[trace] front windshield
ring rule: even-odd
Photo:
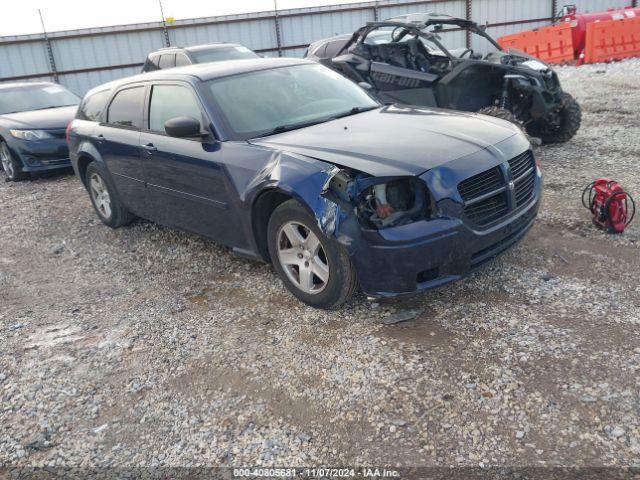
[[[369,109],[377,108],[379,104],[368,95],[363,89],[339,74],[323,66],[306,64],[258,71],[214,80],[208,83],[213,99],[223,117],[237,139],[245,139],[262,136],[292,129]]]
[[[0,115],[5,114],[75,105],[79,104],[80,100],[77,96],[59,85],[51,84],[36,84],[32,85],[26,85],[4,88],[0,88]]]
[[[382,27],[370,33],[369,33],[365,39],[364,43],[370,45],[378,45],[392,43],[394,37],[399,38],[404,30],[402,27]],[[402,42],[406,42],[411,39],[418,38],[429,53],[433,55],[446,56],[446,53],[442,51],[438,45],[427,39],[422,37],[418,37],[412,33],[407,33],[398,41]]]
[[[190,52],[196,63],[205,63],[222,61],[226,60],[247,59],[259,57],[256,53],[245,47],[238,45],[239,46],[219,47],[213,48],[206,50],[196,50]]]

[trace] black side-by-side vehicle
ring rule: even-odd
[[[306,58],[316,60],[357,82],[367,83],[382,102],[408,104],[477,112],[495,116],[518,123],[533,137],[540,138],[543,143],[565,142],[572,138],[581,126],[581,111],[577,102],[562,89],[557,74],[545,63],[522,52],[514,50],[504,51],[496,41],[486,33],[484,28],[469,20],[431,13],[406,15],[379,22],[369,23],[352,34],[335,37],[316,42],[308,48]],[[442,38],[460,28],[489,42],[492,51],[484,56],[469,48],[448,50]]]

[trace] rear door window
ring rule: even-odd
[[[107,122],[112,125],[124,127],[137,128],[142,128],[142,119],[145,89],[143,86],[138,86],[121,90],[116,94],[108,109]]]
[[[188,87],[180,85],[154,85],[152,89],[149,110],[149,129],[158,133],[165,133],[164,123],[173,118],[184,116],[194,118],[202,122],[202,117],[199,102]]]
[[[162,69],[173,68],[175,65],[175,54],[163,54],[160,58],[159,64],[159,68]]]
[[[99,121],[100,116],[103,111],[109,96],[110,92],[109,90],[102,90],[104,91],[97,92],[85,98],[79,107],[76,118],[83,120],[94,121]]]

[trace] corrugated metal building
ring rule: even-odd
[[[167,38],[171,45],[191,45],[222,41],[237,42],[266,55],[302,56],[307,45],[315,40],[353,31],[367,22],[413,12],[439,12],[470,19],[489,26],[488,32],[495,37],[548,24],[562,4],[556,0],[380,0],[372,2],[287,10],[235,15],[180,20],[165,26],[160,22],[56,32],[46,37],[42,34],[0,37],[0,81],[37,80],[57,81],[78,94],[83,94],[92,87],[114,79],[134,74],[139,71],[148,52],[166,46]],[[572,0],[581,12],[605,10],[614,7],[623,7],[636,4],[638,0]],[[484,51],[485,45],[459,31],[447,33],[447,45],[456,48],[468,45],[479,51]]]

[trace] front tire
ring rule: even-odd
[[[269,221],[267,235],[269,253],[275,269],[289,291],[303,302],[315,308],[327,309],[336,308],[352,297],[357,288],[357,279],[353,265],[344,247],[334,240],[328,238],[319,229],[316,221],[298,201],[290,200],[276,207]]]
[[[135,217],[126,209],[118,197],[117,192],[110,180],[104,168],[95,162],[92,162],[87,168],[85,178],[86,186],[94,208],[100,219],[105,225],[115,229],[130,223]]]
[[[528,129],[531,134],[540,137],[544,144],[561,143],[567,142],[575,136],[581,125],[581,107],[571,95],[565,92],[561,97],[561,107],[555,114],[557,117],[555,125],[551,124],[543,119],[531,124]]]
[[[538,147],[543,141],[526,130],[522,123],[512,111],[496,106],[492,106],[490,107],[486,107],[478,111],[477,113],[494,117],[510,122],[518,127],[528,139],[531,144]]]
[[[522,124],[513,113],[509,110],[496,106],[481,108],[477,113],[498,118],[507,121],[516,125],[520,128],[523,128]]]
[[[5,172],[6,177],[8,181],[18,182],[27,178],[28,174],[22,171],[22,167],[19,162],[15,160],[7,144],[3,140],[0,144],[0,162]]]

